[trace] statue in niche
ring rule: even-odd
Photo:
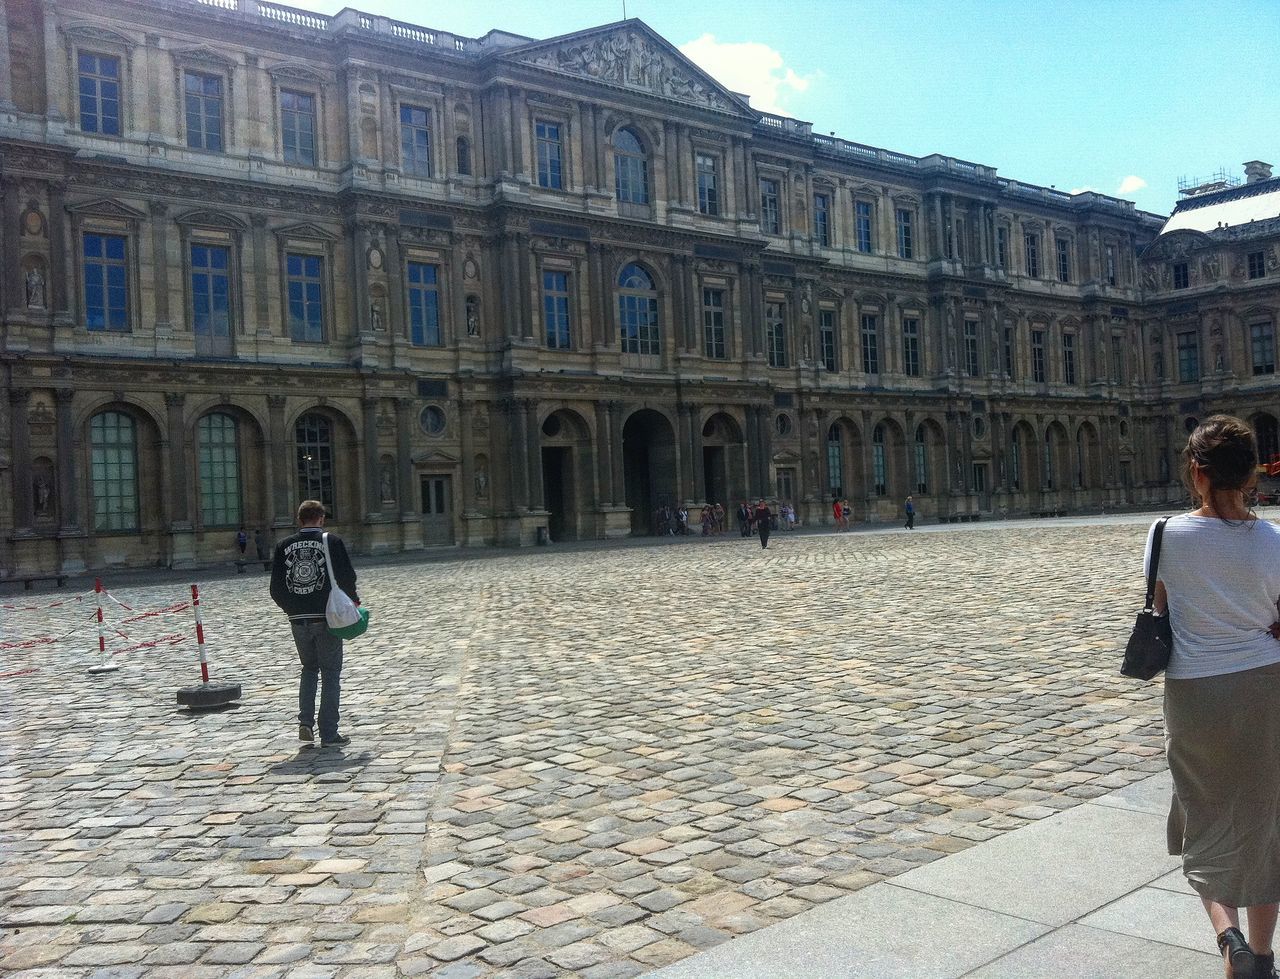
[[[372,330],[380,333],[383,329],[383,321],[382,308],[380,300],[375,299],[370,302],[370,317]]]
[[[27,307],[41,309],[45,308],[45,279],[43,273],[38,265],[33,265],[27,272],[25,280]]]
[[[475,485],[476,495],[478,499],[487,499],[489,478],[486,467],[482,464],[477,471],[475,477]]]
[[[1224,354],[1222,341],[1218,340],[1214,346],[1214,372],[1221,372],[1225,370],[1224,361]]]
[[[52,515],[53,484],[49,476],[41,473],[34,477],[32,485],[35,515],[39,517],[46,517]]]
[[[466,326],[466,334],[470,337],[478,337],[480,328],[478,311],[479,303],[478,297],[474,296],[467,296],[465,304]]]
[[[391,463],[384,463],[381,468],[380,477],[380,486],[382,502],[387,503],[395,502],[394,480],[394,470]]]

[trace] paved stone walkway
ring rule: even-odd
[[[191,642],[124,654],[119,673],[89,677],[91,632],[52,646],[0,651],[0,678],[0,968],[50,976],[253,976],[632,977],[1104,794],[1163,768],[1157,687],[1117,677],[1118,652],[1141,596],[1140,557],[1147,517],[816,536],[776,535],[768,551],[737,537],[642,547],[551,551],[365,570],[360,591],[375,615],[371,634],[348,647],[343,700],[347,750],[298,748],[292,714],[297,672],[285,621],[269,602],[263,575],[209,581],[203,589],[214,676],[244,683],[240,708],[196,718],[174,708],[174,690],[198,678]],[[80,607],[0,614],[0,642],[66,631],[84,617]],[[183,600],[182,581],[116,590],[139,609]],[[190,627],[181,615],[124,625],[136,641]]]

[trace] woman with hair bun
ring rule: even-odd
[[[1280,599],[1280,528],[1255,516],[1252,509],[1257,479],[1257,450],[1254,432],[1239,418],[1217,414],[1195,428],[1184,451],[1184,479],[1198,507],[1168,520],[1157,568],[1156,613],[1169,615],[1174,641],[1165,684],[1166,751],[1175,789],[1168,824],[1169,853],[1182,856],[1184,874],[1203,902],[1216,934],[1228,979],[1274,979],[1273,939],[1280,899],[1280,647],[1276,600]],[[1247,909],[1248,942],[1240,930],[1240,908]]]

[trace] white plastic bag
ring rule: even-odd
[[[361,620],[360,611],[354,602],[337,584],[328,544],[328,532],[322,534],[322,540],[327,572],[329,574],[331,587],[326,606],[326,620],[329,629],[340,629],[355,625]]]

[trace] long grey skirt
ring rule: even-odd
[[[1202,897],[1238,908],[1280,902],[1280,664],[1235,673],[1192,680],[1165,679],[1166,754],[1175,786],[1168,822],[1168,853],[1183,856],[1183,870],[1190,884]]]

